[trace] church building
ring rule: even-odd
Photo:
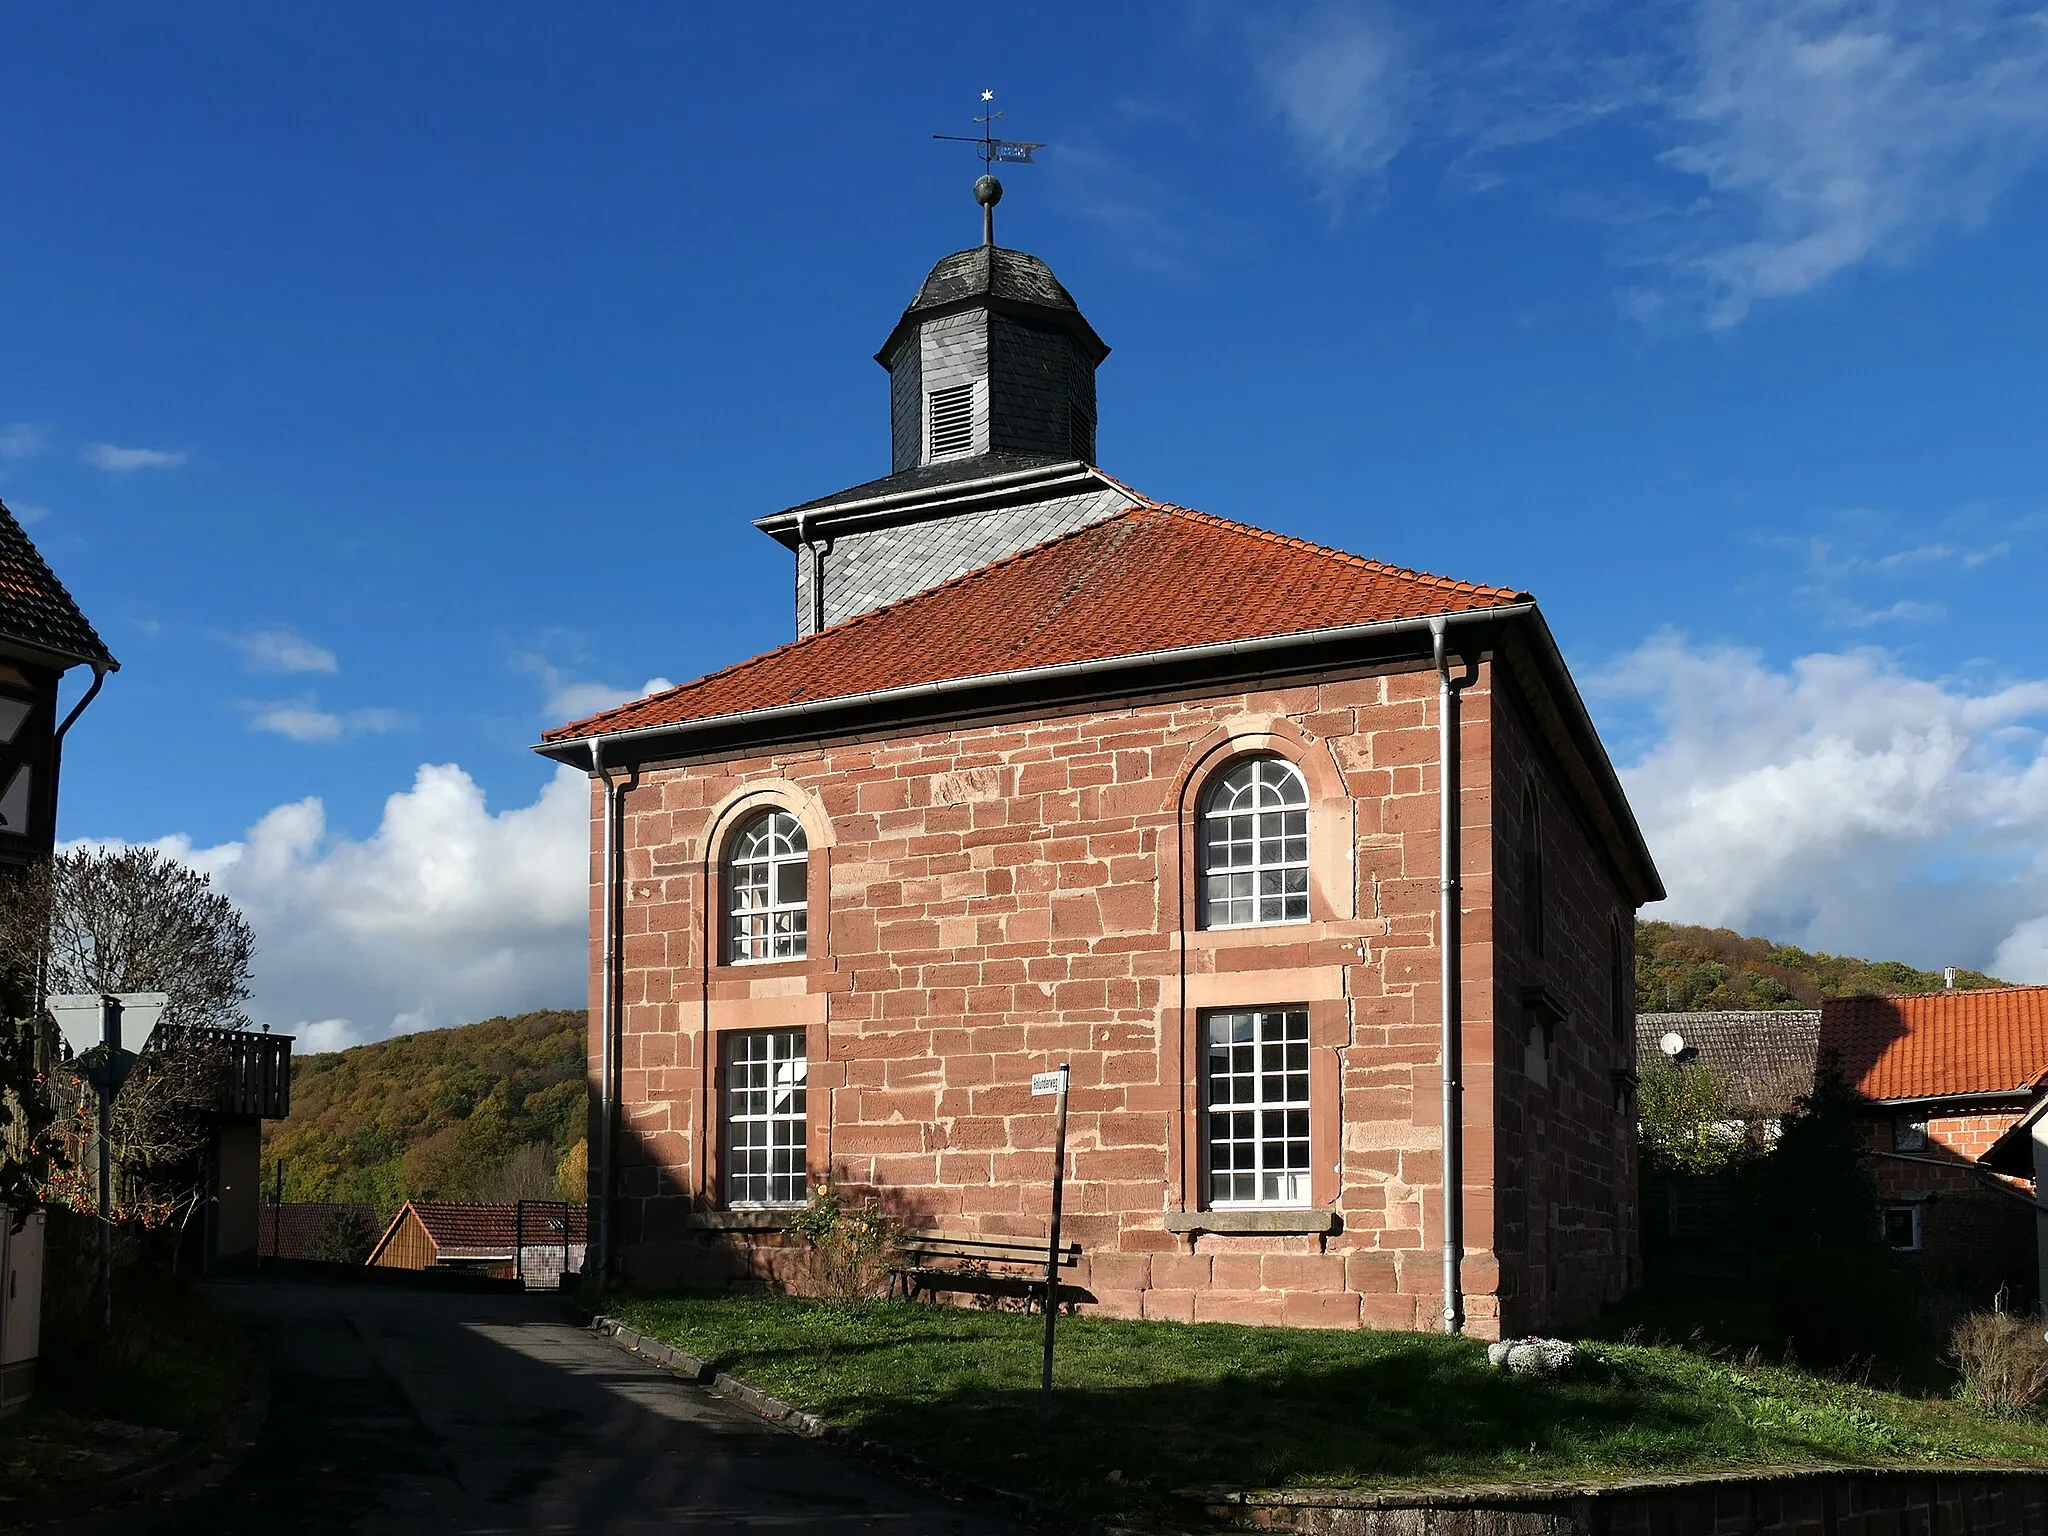
[[[1044,1241],[1049,1218],[1055,1099],[1032,1094],[1032,1074],[1070,1066],[1064,1235],[1080,1248],[1068,1277],[1081,1306],[1123,1316],[1519,1334],[1588,1316],[1637,1277],[1633,917],[1664,892],[1621,787],[1537,604],[1527,592],[1419,573],[1152,498],[1098,467],[1096,375],[1110,351],[1043,260],[996,244],[987,212],[983,243],[937,263],[876,354],[889,379],[891,473],[757,521],[794,556],[795,641],[694,681],[548,732],[537,751],[590,772],[594,1240],[606,1275],[639,1284],[776,1284],[794,1272],[788,1217],[828,1180],[847,1201],[875,1200],[919,1233]]]

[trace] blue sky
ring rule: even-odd
[[[1839,949],[2048,978],[2048,674],[2035,599],[2048,550],[2048,318],[2038,274],[2048,227],[2048,17],[2037,5],[1695,0],[1664,6],[1102,6],[841,8],[442,6],[9,8],[0,63],[11,128],[0,158],[0,491],[124,662],[66,756],[65,836],[167,843],[219,875],[259,924],[259,1013],[330,1042],[578,996],[580,792],[524,749],[558,717],[763,650],[791,634],[788,557],[750,519],[887,470],[884,376],[870,358],[931,262],[977,238],[972,154],[929,135],[968,131],[983,87],[1044,154],[1008,176],[999,237],[1046,257],[1115,351],[1101,373],[1101,461],[1148,493],[1418,567],[1535,591],[1582,681],[1673,888],[1668,912]]]

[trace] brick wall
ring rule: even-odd
[[[1039,1237],[1047,1215],[1053,1101],[1029,1096],[1029,1074],[1065,1059],[1073,1065],[1066,1226],[1087,1254],[1076,1280],[1113,1314],[1354,1326],[1434,1326],[1439,1272],[1436,683],[1430,672],[1351,675],[1293,688],[1107,708],[640,770],[624,795],[621,1245],[623,1271],[640,1282],[787,1278],[791,1252],[719,1214],[718,1039],[728,1031],[775,1028],[808,1032],[810,1174],[877,1195],[914,1228]],[[1522,735],[1495,742],[1490,665],[1465,695],[1467,1243],[1473,1331],[1493,1332],[1495,1285],[1518,1300],[1517,1327],[1544,1322],[1551,1298],[1611,1294],[1625,1263],[1608,1231],[1613,1148],[1603,1057],[1568,1027],[1559,1048],[1570,1061],[1548,1103],[1544,1183],[1558,1235],[1601,1230],[1605,1249],[1559,1256],[1540,1285],[1520,1274],[1528,1239],[1495,1262],[1496,1116],[1515,1108],[1525,1077],[1496,1071],[1491,810],[1502,775],[1528,776]],[[1203,1009],[1302,1004],[1311,1015],[1314,1206],[1338,1213],[1338,1231],[1279,1235],[1169,1231],[1169,1218],[1203,1206],[1198,1033]],[[1246,751],[1277,752],[1302,768],[1312,799],[1310,922],[1209,933],[1193,927],[1194,801],[1215,770]],[[811,950],[807,960],[737,966],[717,963],[717,871],[725,841],[745,817],[769,805],[796,813],[809,833]],[[1605,881],[1560,810],[1551,855],[1562,938],[1547,975],[1577,1010],[1602,983],[1576,976]],[[1518,1167],[1517,1200],[1538,1186]]]
[[[1634,909],[1563,786],[1563,774],[1541,741],[1519,689],[1495,694],[1495,751],[1491,775],[1491,896],[1499,921],[1494,973],[1497,1077],[1493,1082],[1502,1326],[1510,1334],[1591,1316],[1635,1281],[1640,1269],[1635,1104],[1615,1075],[1634,1066],[1633,996],[1617,1019],[1608,978],[1617,958],[1632,988]],[[1525,849],[1533,816],[1539,877],[1531,891]]]
[[[1994,1188],[1973,1164],[2009,1129],[2026,1106],[2017,1100],[2014,1107],[2000,1112],[1925,1116],[1926,1145],[1908,1156],[1876,1156],[1872,1164],[1883,1206],[1912,1205],[1919,1209],[1921,1249],[1900,1256],[1937,1285],[1982,1306],[2003,1286],[2010,1305],[2021,1306],[2039,1294],[2034,1215],[2020,1199]],[[1869,1127],[1872,1149],[1897,1154],[1902,1114],[1875,1121]]]

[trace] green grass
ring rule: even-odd
[[[1038,1400],[1042,1321],[1031,1316],[884,1302],[853,1310],[768,1294],[620,1297],[609,1310],[623,1321],[828,1419],[960,1471],[1087,1515],[1159,1516],[1173,1510],[1172,1490],[1191,1485],[1384,1485],[1563,1478],[1805,1462],[2048,1461],[2048,1419],[1995,1419],[1950,1400],[1910,1398],[1777,1366],[1731,1364],[1678,1348],[1589,1339],[1581,1372],[1558,1384],[1511,1377],[1487,1367],[1482,1344],[1440,1336],[1130,1322],[1090,1317],[1060,1319],[1056,1418],[1047,1425]]]

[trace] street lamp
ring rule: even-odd
[[[53,994],[44,1000],[74,1058],[83,1068],[98,1097],[99,1284],[104,1327],[111,1329],[111,1180],[110,1147],[112,1105],[141,1051],[145,1048],[169,1000],[166,993]]]

